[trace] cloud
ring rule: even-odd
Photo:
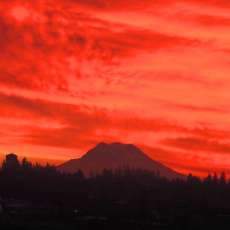
[[[174,147],[191,151],[206,151],[210,153],[211,152],[216,152],[220,154],[229,154],[230,152],[230,145],[226,143],[220,143],[219,141],[215,141],[206,139],[203,139],[195,137],[183,137],[179,138],[171,139],[166,139],[161,142],[162,144]]]
[[[156,149],[150,155],[184,172],[187,164],[188,170],[201,171],[205,168],[204,163],[211,167],[211,159],[216,169],[226,168],[229,147],[227,138],[229,134],[229,69],[229,1],[168,0],[164,1],[132,0],[78,0],[42,1],[2,0],[0,4],[0,104],[0,121],[4,135],[0,147],[5,150],[13,143],[12,148],[18,150],[28,144],[28,149],[42,157],[49,156],[55,157],[55,152],[68,158],[66,151],[82,153],[99,141],[124,141],[133,142]],[[213,157],[208,161],[211,153]],[[183,164],[183,157],[187,157]]]

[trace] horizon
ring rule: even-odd
[[[0,104],[0,120],[1,130],[0,153],[13,152],[41,162],[47,160],[57,162],[80,157],[100,141],[110,142],[133,143],[145,152],[151,158],[181,173],[202,176],[214,172],[220,173],[224,171],[230,178],[230,113],[229,108],[230,70],[229,66],[230,48],[230,5],[228,1],[167,0],[163,1],[135,0],[66,0],[42,2],[38,0],[29,1],[17,0],[0,0]]]
[[[74,158],[60,159],[59,160],[55,159],[45,159],[30,157],[28,157],[24,155],[13,152],[11,152],[4,154],[0,154],[0,166],[1,166],[3,161],[9,153],[10,154],[15,154],[18,158],[19,161],[22,161],[24,157],[25,158],[34,165],[38,163],[39,164],[42,166],[49,164],[56,167],[68,162],[68,161],[73,160],[78,160],[82,158],[83,156],[87,155],[89,151],[96,149],[96,147],[102,144],[110,145],[119,144],[124,146],[131,145],[138,149],[152,160],[154,161],[162,164],[170,169],[175,170],[175,172],[180,173],[185,176],[192,175],[200,178],[203,179],[207,178],[210,175],[214,175],[221,176],[222,173],[226,173],[225,171],[215,172],[217,171],[211,171],[211,170],[207,173],[208,172],[203,172],[199,174],[193,174],[192,171],[186,171],[188,170],[182,171],[176,170],[165,164],[159,161],[157,161],[148,154],[145,152],[140,148],[134,144],[132,143],[111,142],[110,143],[106,142],[99,142],[93,147],[89,149],[83,154],[78,157]],[[227,174],[226,175],[229,180],[230,178],[228,174]],[[108,169],[110,169],[109,166]],[[80,170],[82,170],[81,167]]]

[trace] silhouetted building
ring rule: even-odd
[[[16,154],[11,153],[11,154],[6,155],[6,158],[4,162],[3,163],[3,168],[6,169],[13,170],[18,168],[20,164],[18,160],[18,158]]]

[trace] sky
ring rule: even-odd
[[[0,94],[0,150],[1,156],[9,152],[15,152],[28,158],[59,163],[72,158],[78,158],[99,142],[113,142],[132,143],[140,147],[151,157],[180,172],[204,176],[211,172],[225,171],[230,176],[230,77],[230,0],[81,0],[0,0]]]

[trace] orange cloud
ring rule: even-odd
[[[146,0],[78,0],[43,1],[1,0],[0,5],[0,104],[0,119],[2,139],[0,143],[0,151],[17,151],[34,158],[66,159],[81,155],[99,141],[119,141],[136,143],[147,151],[149,155],[182,172],[192,172],[202,175],[211,170],[227,170],[230,161],[228,137],[230,131],[229,100],[229,54],[230,46],[229,13],[230,3],[226,0],[217,1],[183,0],[150,1]]]
[[[230,145],[225,143],[220,143],[217,141],[210,141],[206,139],[201,139],[194,137],[184,137],[186,138],[169,139],[163,140],[162,143],[163,144],[171,146],[178,148],[180,148],[191,151],[191,150],[195,151],[199,151],[216,152],[222,154],[229,154],[230,152]]]

